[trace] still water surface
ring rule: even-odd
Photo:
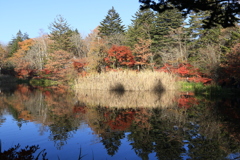
[[[136,160],[140,159],[149,160],[162,159],[166,160],[179,159],[214,159],[218,160],[223,159],[240,159],[240,100],[238,97],[224,98],[216,98],[196,97],[191,93],[175,93],[171,92],[157,93],[150,93],[130,92],[118,93],[98,91],[81,91],[76,94],[69,92],[59,88],[52,89],[44,88],[33,88],[24,85],[20,85],[16,88],[9,90],[2,90],[0,96],[0,127],[1,155],[11,154],[5,152],[19,144],[19,148],[12,154],[15,155],[27,146],[40,146],[32,155],[34,157],[45,155],[45,159],[55,160],[78,159],[80,156],[84,160],[92,159],[97,160],[125,160]]]

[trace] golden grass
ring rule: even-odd
[[[141,72],[140,72],[125,70],[127,71],[121,71],[115,72],[113,71],[99,74],[97,73],[93,73],[85,77],[78,77],[74,85],[75,90],[83,89],[98,90],[114,90],[135,91],[151,91],[172,90],[177,90],[178,86],[176,82],[176,76],[173,75],[168,73],[147,71]]]

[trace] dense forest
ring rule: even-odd
[[[150,9],[138,10],[132,18],[132,23],[128,26],[124,26],[120,16],[113,6],[107,13],[105,18],[101,22],[90,34],[84,37],[78,31],[72,27],[62,15],[57,15],[55,19],[49,26],[50,33],[46,34],[42,33],[39,37],[29,38],[27,33],[18,32],[7,45],[0,44],[0,61],[1,73],[13,75],[19,78],[35,80],[56,80],[61,83],[69,83],[79,76],[85,76],[90,73],[96,72],[100,73],[104,72],[122,70],[130,70],[141,71],[146,70],[170,72],[190,81],[217,84],[222,86],[238,88],[240,85],[240,68],[239,64],[240,56],[240,28],[238,24],[231,27],[223,28],[222,25],[216,24],[210,28],[204,28],[204,19],[209,16],[210,12],[206,11],[193,12],[186,18],[176,9],[167,10],[160,12],[154,11]]]

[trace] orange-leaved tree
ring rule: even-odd
[[[19,48],[17,51],[17,52],[14,53],[13,56],[8,59],[13,65],[20,65],[19,61],[20,62],[23,59],[26,54],[26,53],[34,43],[33,39],[28,39],[21,42],[18,42]]]
[[[27,39],[21,42],[18,42],[19,48],[11,57],[9,57],[7,61],[14,67],[15,72],[17,72],[19,78],[24,78],[28,77],[30,72],[32,72],[31,68],[31,64],[29,60],[25,58],[26,55],[28,50],[29,50],[31,46],[35,43],[33,39]]]
[[[87,55],[88,67],[90,71],[100,71],[98,72],[104,71],[105,67],[103,58],[107,56],[107,51],[109,48],[106,41],[104,39],[100,38],[98,34],[99,32],[98,27],[97,27],[85,38],[85,42],[87,47],[88,52]]]
[[[151,44],[152,43],[150,39],[145,39],[145,40],[141,38],[139,38],[137,44],[135,44],[135,48],[134,48],[133,52],[135,56],[136,63],[134,64],[138,66],[138,69],[143,69],[148,67],[146,66],[152,65],[152,68],[154,64],[153,63],[153,53],[152,53],[150,48]]]
[[[78,59],[73,59],[73,66],[75,70],[76,72],[77,70],[78,75],[86,76],[85,75],[87,74],[86,70],[88,65],[88,61],[87,58],[82,58]]]
[[[135,62],[134,57],[129,47],[125,46],[119,46],[113,45],[108,51],[108,56],[104,58],[104,60],[109,67],[113,68],[126,67],[130,67],[134,66]]]
[[[74,55],[73,54],[63,50],[59,50],[57,51],[52,52],[54,53],[49,53],[48,59],[47,62],[44,67],[45,67],[44,72],[45,70],[45,74],[49,74],[49,78],[54,80],[55,79],[62,80],[66,80],[70,78],[71,80],[72,76],[77,75],[75,71],[72,63],[72,59]]]

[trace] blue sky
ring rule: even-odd
[[[24,33],[28,33],[29,37],[34,38],[39,36],[40,30],[42,30],[46,33],[49,33],[48,26],[53,22],[57,15],[62,15],[67,21],[73,29],[77,28],[84,37],[100,24],[107,14],[108,10],[113,6],[120,16],[122,20],[124,25],[127,26],[131,24],[131,20],[133,15],[138,11],[140,4],[137,0],[75,0],[0,0],[0,42],[5,44],[9,42],[16,34],[20,29]]]

